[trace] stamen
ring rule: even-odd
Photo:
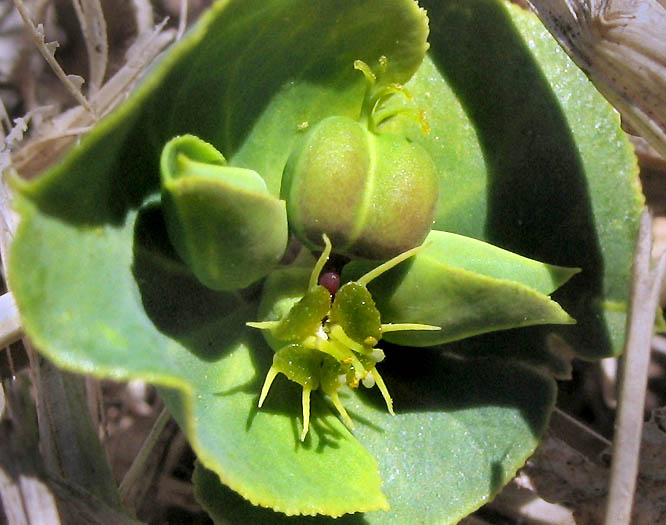
[[[397,83],[392,83],[379,89],[375,92],[370,100],[373,109],[373,113],[385,102],[394,95],[402,95],[407,101],[411,100],[412,96],[410,92],[402,85]],[[377,121],[377,125],[381,122]]]
[[[368,91],[373,88],[376,82],[376,76],[368,65],[364,61],[360,60],[355,60],[353,64],[354,69],[361,71],[365,77],[368,84]]]
[[[401,253],[370,271],[357,280],[357,283],[363,286],[367,286],[368,283],[382,274],[396,266],[405,260],[415,255],[427,247],[427,243],[411,249]]]
[[[361,60],[354,60],[354,68],[362,72],[365,77],[366,83],[366,87],[363,101],[361,109],[360,119],[371,124],[371,116],[373,109],[373,95],[377,78],[369,66]]]
[[[369,336],[364,339],[364,343],[366,346],[373,347],[379,342],[378,339],[372,336]]]
[[[258,407],[261,408],[265,399],[274,380],[279,372],[277,369],[271,366],[266,376],[262,389],[259,400]]]
[[[383,333],[401,331],[408,331],[421,330],[432,331],[441,330],[441,327],[432,325],[413,323],[386,323],[381,325],[382,334]]]
[[[381,376],[377,370],[373,369],[371,373],[374,377],[376,383],[385,401],[388,410],[391,415],[395,415],[393,408],[393,403],[392,399],[384,382]]]
[[[374,377],[371,372],[365,377],[363,378],[362,382],[363,386],[369,389],[375,386],[376,383]]]
[[[309,429],[310,409],[310,396],[311,388],[303,387],[302,399],[303,417],[303,429],[300,438],[301,441],[304,441]]]
[[[385,359],[385,354],[383,350],[379,348],[374,348],[370,354],[369,353],[369,358],[372,359],[375,363],[379,363]]]
[[[325,247],[314,267],[310,278],[308,290],[314,286],[318,283],[319,277],[322,270],[329,257],[332,250],[332,246],[328,236],[324,233],[322,236],[325,246]]]
[[[335,358],[338,362],[346,364],[351,364],[355,370],[355,375],[359,378],[363,377],[367,374],[366,370],[353,352],[342,344],[333,339],[327,340],[318,340],[316,349],[328,354]]]
[[[405,107],[399,106],[401,107],[392,107],[381,110],[379,109],[372,114],[373,126],[377,127],[386,120],[394,116],[401,114],[413,121],[420,126],[421,132],[425,135],[429,134],[431,129],[427,121],[425,111],[414,108]]]
[[[384,73],[386,72],[388,65],[388,59],[385,55],[381,55],[378,60],[379,66],[379,72],[383,74]]]

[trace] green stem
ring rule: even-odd
[[[376,76],[368,65],[364,62],[360,60],[356,60],[354,63],[354,68],[362,72],[366,81],[366,87],[359,120],[363,123],[370,129],[372,125],[372,121],[371,117],[374,109],[374,96],[376,81]]]

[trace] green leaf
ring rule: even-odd
[[[560,287],[580,271],[576,268],[569,268],[551,265],[530,259],[475,239],[451,233],[433,230],[425,242],[427,248],[417,254],[416,258],[423,257],[442,262],[451,267],[466,270],[499,280],[512,280],[520,283],[542,294],[548,295]]]
[[[352,437],[341,422],[320,404],[313,403],[312,437],[300,446],[296,425],[300,399],[289,382],[277,380],[262,411],[256,407],[262,379],[273,355],[257,331],[244,326],[244,322],[255,317],[254,305],[245,303],[235,294],[215,292],[202,286],[176,258],[168,241],[159,207],[147,205],[138,215],[131,214],[124,228],[98,228],[85,232],[69,228],[39,212],[30,201],[20,197],[20,208],[25,224],[31,224],[29,233],[21,232],[35,242],[17,242],[13,249],[14,260],[36,260],[50,253],[52,265],[26,264],[11,281],[23,307],[25,328],[37,346],[60,366],[105,377],[128,379],[138,377],[169,388],[162,395],[190,441],[200,460],[219,474],[227,484],[253,502],[291,513],[326,513],[332,515],[386,507],[375,459]],[[60,250],[64,246],[75,246],[77,250]]]
[[[431,30],[429,58],[407,85],[416,107],[424,110],[431,132],[423,135],[419,124],[399,116],[385,123],[386,131],[408,130],[409,136],[429,152],[439,168],[442,180],[438,218],[434,228],[474,237],[537,260],[583,269],[555,298],[579,324],[555,329],[586,359],[620,354],[624,339],[623,321],[630,284],[630,268],[639,217],[644,201],[640,191],[637,166],[630,143],[620,127],[619,116],[565,54],[536,17],[517,7],[493,0],[425,0],[420,4],[428,10]],[[507,354],[535,339],[545,342],[553,332],[553,328],[526,331],[525,337],[506,341]]]
[[[316,120],[337,112],[352,114],[361,107],[364,77],[352,68],[355,59],[375,64],[381,55],[388,57],[387,81],[406,81],[422,61],[427,31],[425,14],[410,0],[363,0],[340,10],[340,1],[218,1],[183,41],[173,47],[129,99],[94,128],[59,164],[34,182],[15,181],[20,224],[10,256],[10,281],[28,334],[44,354],[62,368],[117,379],[140,378],[164,387],[164,398],[188,436],[200,460],[219,474],[229,486],[253,502],[291,513],[326,513],[332,515],[387,507],[375,461],[328,409],[314,402],[311,438],[298,445],[293,384],[278,379],[262,411],[256,409],[259,390],[272,353],[258,334],[243,323],[256,318],[252,289],[243,294],[215,292],[202,286],[172,250],[156,198],[159,188],[159,159],[164,144],[175,135],[194,132],[229,158],[231,165],[260,172],[272,194],[277,196],[282,168],[302,120]],[[305,109],[286,113],[271,109],[279,98]]]
[[[224,106],[225,127],[229,130],[224,141],[231,146],[233,154],[228,157],[233,165],[255,169],[266,179],[270,191],[279,196],[282,171],[294,143],[303,130],[332,115],[358,117],[362,105],[365,82],[362,74],[353,68],[353,61],[360,60],[375,68],[382,56],[387,57],[388,69],[379,82],[406,82],[418,68],[427,48],[426,40],[428,32],[426,14],[411,0],[392,1],[372,0],[342,4],[336,0],[312,2],[299,0],[265,2],[256,1],[245,10],[253,14],[257,5],[261,5],[263,19],[260,26],[254,16],[246,16],[245,29],[253,33],[249,47],[244,40],[227,54],[231,64],[225,92],[228,96]],[[221,64],[225,63],[223,59],[215,59]]]
[[[263,374],[270,365],[271,353],[253,333],[254,344],[263,351],[252,350],[244,345],[231,352],[220,364],[219,371],[208,388],[198,390],[192,411],[188,412],[185,401],[178,391],[160,390],[160,394],[168,404],[176,420],[187,430],[190,417],[196,423],[188,434],[200,461],[218,474],[224,483],[256,505],[267,506],[287,514],[324,514],[336,516],[352,512],[376,510],[389,507],[385,497],[379,489],[382,483],[375,460],[349,432],[318,396],[312,400],[310,432],[302,444],[299,439],[300,388],[283,377],[276,379],[261,410],[257,408],[258,393],[263,379],[255,374],[255,367]]]
[[[471,238],[433,230],[424,243],[425,247],[410,259],[373,280],[368,287],[385,323],[422,323],[441,327],[441,331],[403,331],[384,334],[384,340],[407,346],[432,346],[492,331],[549,323],[569,324],[574,322],[566,312],[546,295],[568,280],[578,270],[548,265],[523,257]],[[343,280],[356,279],[377,265],[371,262],[353,261],[346,266],[343,272]]]
[[[396,416],[390,416],[383,408],[381,399],[374,390],[359,390],[358,394],[341,396],[355,422],[354,434],[378,459],[385,482],[384,489],[392,510],[342,517],[341,523],[403,524],[413,522],[416,515],[422,523],[455,523],[493,497],[524,463],[537,443],[553,405],[555,390],[552,380],[526,367],[498,359],[477,359],[463,361],[447,358],[430,349],[396,349],[388,352],[386,361],[381,363],[382,373],[396,400]],[[235,522],[289,524],[330,523],[325,519],[289,518],[247,504],[219,483],[214,474],[198,466],[195,472],[196,496],[216,522],[225,523],[232,515]]]

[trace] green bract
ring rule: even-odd
[[[421,0],[427,14],[412,0],[217,0],[192,31],[167,52],[130,97],[95,126],[57,165],[35,180],[16,182],[16,207],[21,219],[9,257],[9,279],[27,334],[46,357],[68,370],[117,379],[141,378],[154,384],[199,457],[195,480],[197,498],[217,522],[300,523],[303,515],[347,516],[347,521],[386,524],[456,522],[492,498],[525,462],[540,440],[555,402],[555,381],[544,370],[566,378],[567,360],[552,352],[550,340],[563,341],[585,359],[618,355],[623,344],[632,250],[641,205],[636,163],[617,116],[532,15],[496,0]],[[356,133],[367,142],[350,144],[394,172],[403,157],[434,165],[439,194],[434,227],[420,252],[365,284],[360,279],[383,261],[354,261],[342,270],[344,287],[333,297],[310,280],[320,272],[339,271],[346,258],[337,254],[316,272],[316,255],[302,249],[294,263],[274,266],[284,247],[284,207],[297,206],[288,226],[297,233],[298,213],[325,218],[339,189],[310,190],[323,174],[289,169],[309,159],[304,142],[326,144],[337,125],[343,138]],[[391,416],[379,389],[337,387],[344,358],[310,347],[311,337],[336,328],[335,337],[367,371],[378,369],[395,406]],[[348,205],[361,194],[385,214],[389,197],[366,189],[343,197]],[[428,322],[440,331],[385,332],[384,324]],[[361,359],[374,337],[387,356],[376,368]],[[405,218],[388,209],[391,225],[374,240],[392,242]],[[308,434],[299,425],[305,388],[311,389]],[[365,207],[353,205],[336,219],[361,230],[357,212]],[[279,371],[260,409],[257,405],[266,375],[273,365]],[[368,112],[367,94],[397,91]],[[334,392],[355,426],[349,430],[328,392]],[[377,70],[376,90],[369,90],[363,63]],[[247,327],[247,323],[276,321],[275,332]],[[322,238],[301,234],[309,248]],[[160,161],[165,145],[165,179],[161,182]],[[356,380],[356,368],[344,383]]]
[[[547,297],[580,270],[553,266],[529,259],[477,240],[446,232],[432,231],[427,238],[423,249],[403,267],[396,268],[379,277],[369,287],[384,319],[389,322],[402,323],[420,322],[440,326],[442,330],[435,332],[386,334],[385,340],[395,343],[410,346],[432,346],[496,330],[540,324],[570,324],[575,322],[559,305]],[[370,262],[354,261],[345,266],[342,279],[350,279],[369,271],[376,265]]]
[[[337,252],[352,256],[374,259],[387,259],[420,244],[433,226],[438,200],[439,182],[435,165],[425,149],[404,136],[377,131],[382,122],[405,109],[384,110],[385,102],[396,94],[405,93],[401,86],[393,84],[376,89],[374,75],[364,63],[357,61],[355,67],[363,71],[368,85],[359,121],[343,116],[328,117],[307,130],[289,158],[282,179],[281,197],[286,199],[290,225],[295,234],[309,246],[321,246],[322,233],[329,236]],[[385,69],[386,60],[379,62]]]
[[[183,136],[172,139],[164,148],[161,159],[162,207],[169,236],[177,252],[203,284],[214,290],[232,290],[246,287],[266,275],[281,259],[287,244],[287,221],[284,203],[269,194],[265,182],[255,171],[227,166],[223,155],[211,145],[193,136]]]

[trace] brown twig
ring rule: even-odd
[[[622,364],[616,426],[612,450],[613,455],[605,521],[606,525],[613,525],[630,523],[639,465],[639,459],[650,354],[654,323],[658,306],[660,288],[666,271],[666,255],[662,255],[655,268],[651,269],[652,225],[651,215],[646,210],[641,218],[638,240],[633,263],[633,283],[630,300],[627,336]]]
[[[55,48],[58,45],[54,43],[46,43],[44,40],[43,28],[36,26],[32,20],[29,13],[22,0],[14,0],[15,5],[31,35],[38,49],[57,76],[76,100],[96,119],[96,115],[94,109],[80,91],[80,86],[75,85],[73,76],[66,74],[54,56]]]

